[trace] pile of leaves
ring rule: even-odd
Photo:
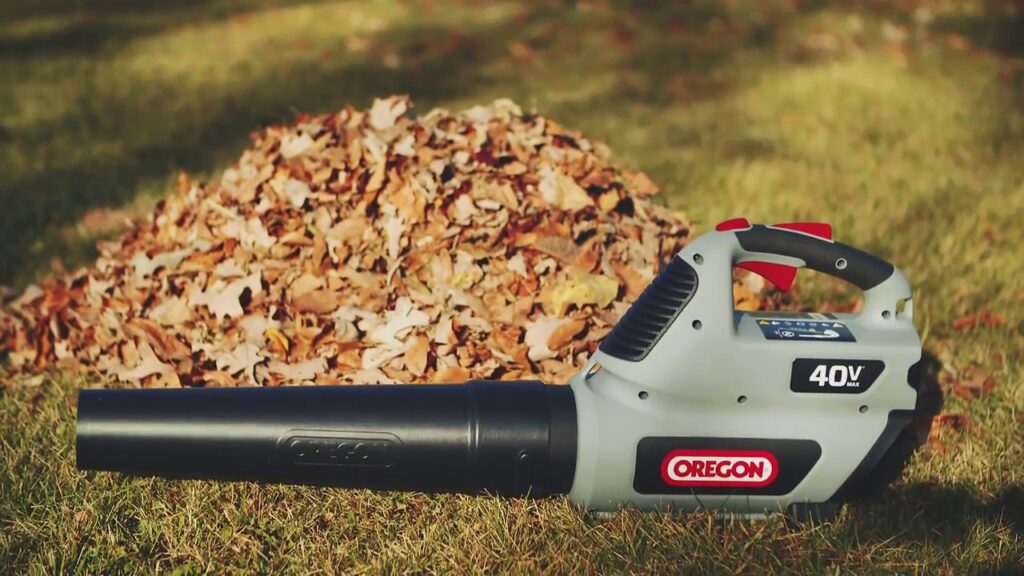
[[[73,273],[60,274],[7,299],[0,310],[0,332],[8,370],[18,374],[38,373],[53,367],[77,369],[141,386],[209,386],[462,381],[472,377],[511,379],[534,376],[563,383],[578,369],[663,264],[687,242],[689,230],[684,218],[650,201],[659,190],[646,175],[614,166],[606,147],[503,99],[456,115],[440,108],[414,119],[407,98],[376,100],[369,110],[299,117],[294,125],[272,127],[252,136],[252,145],[218,182],[196,185],[183,175],[175,192],[117,242],[100,243],[96,264]],[[749,306],[757,306],[758,295],[748,290]]]

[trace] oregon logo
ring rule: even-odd
[[[778,462],[774,455],[766,451],[744,450],[673,450],[664,457],[661,468],[662,478],[666,484],[674,486],[707,487],[763,487],[771,484],[778,474]]]

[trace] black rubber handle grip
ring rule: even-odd
[[[880,284],[894,274],[894,266],[887,261],[842,243],[830,241],[799,232],[759,225],[754,225],[749,229],[735,232],[740,244],[745,251],[779,255],[796,258],[805,262],[806,267],[841,279],[851,283],[863,290],[868,290]]]

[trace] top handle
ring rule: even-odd
[[[719,232],[727,232],[719,237],[736,236],[731,263],[760,273],[777,284],[775,277],[781,277],[781,289],[788,289],[797,267],[805,267],[846,281],[861,289],[864,294],[864,305],[860,317],[875,321],[884,322],[898,318],[912,318],[912,296],[909,284],[904,276],[895,266],[881,258],[823,236],[831,234],[828,225],[809,223],[774,225],[751,225],[744,218],[724,222],[715,229]]]
[[[733,314],[732,281],[733,266],[739,266],[763,275],[784,291],[789,288],[799,267],[806,267],[840,278],[857,286],[864,292],[864,307],[859,318],[881,325],[912,318],[912,304],[909,284],[899,270],[884,260],[823,236],[831,236],[831,227],[816,223],[779,224],[772,226],[752,225],[744,219],[734,219],[719,224],[715,231],[700,236],[680,252],[651,282],[601,344],[600,350],[609,356],[632,362],[644,360],[691,301],[697,302],[702,314],[716,313]]]
[[[804,262],[805,267],[842,279],[856,286],[865,292],[881,284],[893,274],[895,267],[887,261],[845,244],[790,230],[760,225],[755,225],[747,230],[735,232],[737,239],[744,252],[780,255],[798,259]]]

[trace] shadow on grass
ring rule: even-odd
[[[121,141],[126,152],[115,157],[69,163],[59,167],[32,171],[0,181],[0,229],[14,232],[0,251],[0,278],[5,282],[31,272],[35,263],[24,257],[40,240],[50,244],[49,254],[73,252],[75,247],[54,236],[55,228],[75,222],[93,206],[116,206],[132,201],[143,183],[166,178],[178,171],[204,172],[237,156],[249,132],[266,124],[284,121],[298,110],[334,110],[350,103],[368,103],[373,97],[412,91],[416,97],[433,102],[457,96],[468,88],[479,89],[486,83],[476,72],[492,54],[479,49],[485,42],[469,37],[416,60],[415,67],[390,69],[369,58],[339,65],[312,55],[307,61],[293,62],[280,78],[253,77],[240,84],[221,86],[206,95],[206,121],[198,126],[191,118],[179,123],[155,108],[144,118],[153,123],[146,142]],[[133,120],[124,111],[140,109],[139,103],[123,101],[119,95],[99,92],[90,98],[86,110],[95,112],[101,131],[116,132],[118,125]],[[425,26],[391,29],[379,35],[374,41],[386,45],[411,46],[434,37],[449,38],[454,30]],[[62,118],[32,126],[32,133],[57,135],[65,122],[82,122],[83,118]],[[501,36],[502,30],[480,29],[480,38]]]
[[[882,497],[851,507],[848,517],[851,530],[875,541],[914,542],[947,549],[953,558],[965,553],[962,548],[976,531],[1001,529],[1011,531],[1007,536],[1017,539],[1024,537],[1024,487],[1016,486],[1006,487],[988,496],[980,496],[968,486],[913,483],[894,487]],[[992,565],[981,571],[987,574],[1020,574],[1024,567],[1024,559],[1018,558],[1004,565]]]
[[[313,52],[259,72],[241,82],[213,83],[200,94],[186,93],[171,80],[156,79],[138,91],[112,89],[87,76],[63,116],[49,116],[9,136],[7,145],[19,147],[21,157],[34,158],[34,165],[0,180],[0,227],[8,237],[0,251],[0,284],[24,284],[54,255],[74,266],[95,255],[90,239],[61,232],[94,207],[120,206],[132,201],[146,184],[165,182],[178,171],[206,172],[235,158],[251,130],[288,119],[297,111],[329,111],[348,104],[365,105],[375,97],[407,92],[423,107],[484,92],[516,94],[528,91],[519,74],[556,74],[580,48],[579,39],[599,36],[607,49],[621,51],[622,58],[594,58],[595,73],[608,66],[623,79],[594,105],[607,108],[630,103],[654,108],[675,101],[712,97],[729,88],[716,71],[740,48],[765,45],[788,12],[744,6],[735,9],[714,1],[667,7],[612,5],[596,16],[559,1],[522,7],[514,18],[496,23],[449,24],[447,19],[421,17],[414,7],[412,21],[369,34],[369,45],[395,50],[405,61],[400,67],[383,66],[379,52],[346,59],[329,58]],[[227,4],[194,0],[182,3],[163,0],[143,6],[119,0],[89,4],[86,10],[71,2],[46,2],[18,18],[71,16],[68,26],[21,37],[0,37],[0,54],[44,64],[85,53],[84,65],[140,38],[180,27],[222,20],[285,5],[277,0],[256,0]],[[510,45],[525,40],[543,65],[500,73],[501,91],[491,90],[495,67],[517,66]],[[66,157],[62,148],[47,149],[52,140],[79,138],[78,147],[118,148],[117,155]],[[176,118],[174,109],[181,101],[199,106],[203,113]]]
[[[983,8],[970,15],[943,16],[938,18],[931,26],[936,33],[952,33],[961,35],[970,40],[972,45],[1009,57],[1024,57],[1024,4],[1019,3],[1015,10],[1009,10],[1008,3],[991,0],[986,0]]]
[[[213,0],[152,0],[142,3],[130,0],[91,1],[86,4],[65,1],[33,2],[26,10],[24,2],[19,10],[0,8],[0,16],[7,28],[33,18],[61,20],[63,25],[55,27],[41,27],[31,34],[0,36],[0,59],[18,60],[72,55],[93,54],[104,49],[121,46],[133,40],[193,24],[207,24],[278,7],[290,7],[321,2],[327,0],[304,0],[292,2],[285,0],[240,0],[226,3]]]
[[[850,527],[856,532],[878,541],[888,540],[927,543],[943,548],[951,549],[964,543],[974,530],[1003,526],[1010,530],[1015,538],[1024,537],[1024,486],[1008,486],[989,496],[981,496],[969,486],[918,482],[905,484],[896,484],[885,490],[876,490],[866,498],[856,500],[850,508],[849,517]],[[881,481],[887,483],[898,479],[911,455],[927,442],[934,417],[940,413],[945,401],[938,379],[942,366],[938,358],[926,349],[923,353],[918,375],[918,390],[917,415],[907,432],[899,438],[888,463],[894,465]],[[1017,563],[986,567],[985,573],[1019,574],[1024,565],[1019,558]]]

